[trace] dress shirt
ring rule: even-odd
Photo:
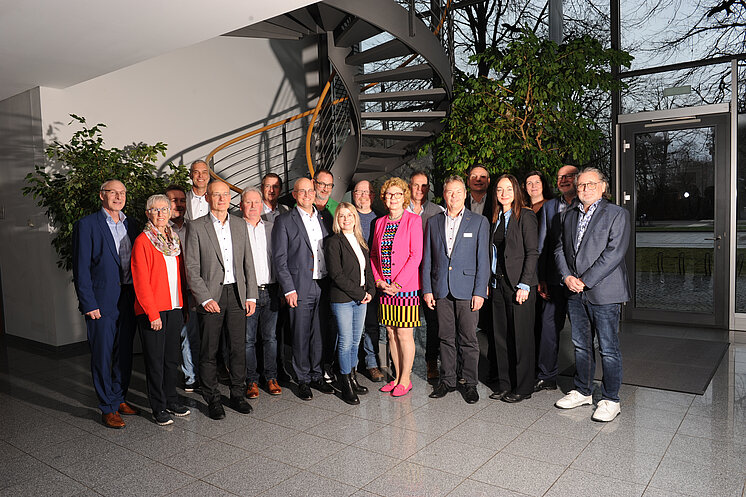
[[[300,214],[309,239],[313,254],[314,261],[313,274],[313,279],[322,279],[327,275],[323,247],[323,232],[321,226],[321,217],[314,206],[310,215],[298,206],[296,208]]]
[[[255,272],[257,281],[257,285],[261,286],[275,282],[271,270],[271,254],[267,244],[266,231],[266,226],[264,221],[260,219],[256,226],[246,222],[249,239],[252,252]]]
[[[360,267],[360,285],[365,287],[365,258],[360,245],[357,239],[353,233],[344,233],[345,237],[350,244],[358,260],[358,263]]]
[[[178,262],[176,256],[169,256],[162,254],[165,260],[167,272],[172,309],[177,309],[181,308],[179,296],[178,273]]]
[[[481,201],[475,200],[473,196],[470,195],[471,201],[470,206],[470,210],[475,213],[480,215],[484,215],[484,209],[488,194],[487,196],[486,192]]]
[[[235,272],[232,250],[232,238],[229,224],[231,215],[227,215],[225,223],[221,223],[211,212],[210,217],[217,236],[218,241],[221,251],[223,261],[224,275],[223,285],[233,284],[236,283]]]
[[[177,224],[170,220],[169,225],[174,233],[179,237],[182,249],[183,251],[186,238],[186,234],[188,221],[185,219],[180,228]]]
[[[116,250],[119,256],[121,268],[121,284],[132,284],[132,279],[130,262],[131,258],[132,246],[131,242],[127,233],[127,229],[124,223],[127,217],[123,212],[119,211],[119,221],[115,222],[110,214],[106,210],[102,208],[105,216],[107,225],[110,231],[115,243]]]
[[[448,210],[444,211],[445,219],[444,225],[447,253],[448,257],[450,258],[458,231],[464,214],[464,208],[462,208],[460,212],[455,217],[451,217],[448,213]]]
[[[558,212],[558,213],[562,213],[566,211],[569,206],[571,205],[572,201],[569,203],[566,201],[564,195],[561,195],[559,199]]]
[[[187,201],[190,203],[192,219],[197,219],[200,217],[207,215],[210,211],[209,206],[206,199],[206,194],[201,196],[197,196],[191,188],[187,193]]]
[[[426,212],[428,203],[436,207],[439,212],[443,212],[445,209],[439,205],[435,204],[431,204],[433,203],[428,201],[422,201],[421,209],[419,213],[415,212],[413,208],[413,204],[411,201],[406,210],[419,216],[425,221],[423,217]]]
[[[263,209],[263,215],[265,215],[267,220],[273,221],[281,214],[280,210],[277,208],[273,209],[265,203],[264,202],[262,203]]]
[[[577,240],[575,246],[576,253],[582,241],[585,232],[589,223],[599,204],[601,200],[601,198],[595,202],[589,207],[587,213],[584,209],[582,202],[578,204],[578,209],[580,210],[580,214],[578,218],[577,231]]]

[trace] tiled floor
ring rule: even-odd
[[[63,358],[6,345],[0,338],[0,496],[225,496],[229,495],[298,496],[551,496],[743,496],[746,476],[746,344],[732,344],[705,395],[697,396],[624,385],[622,392],[622,415],[607,425],[591,422],[591,406],[563,412],[553,407],[561,392],[543,392],[515,406],[487,399],[488,388],[480,384],[481,402],[468,406],[457,392],[437,400],[427,398],[431,388],[418,376],[412,394],[397,400],[374,390],[362,398],[361,406],[349,406],[335,397],[315,392],[313,402],[299,401],[289,389],[274,399],[262,391],[251,415],[244,416],[227,409],[227,419],[215,422],[205,416],[205,406],[198,394],[185,396],[194,413],[166,428],[155,425],[148,414],[128,418],[125,430],[111,430],[102,426],[90,380],[87,354]],[[146,407],[141,359],[137,360],[130,400],[137,405]],[[563,378],[562,388],[570,387],[570,378]]]

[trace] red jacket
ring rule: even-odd
[[[136,315],[146,314],[150,322],[160,318],[159,312],[171,310],[174,308],[172,304],[166,264],[163,254],[153,246],[145,233],[141,233],[136,239],[132,247],[131,268],[134,288],[136,297],[134,306]],[[177,257],[178,272],[177,277],[178,286],[179,306],[184,307],[184,297],[187,291],[185,270],[182,245],[182,254]]]

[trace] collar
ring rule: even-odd
[[[195,198],[202,198],[206,200],[206,190],[204,195],[197,195],[194,191],[193,187],[190,191],[191,195]]]
[[[465,207],[462,207],[461,211],[456,215],[457,216],[451,217],[448,213],[448,209],[444,210],[444,215],[448,218],[455,220],[463,217],[465,211]]]
[[[116,224],[113,219],[111,215],[102,206],[101,210],[105,216],[106,222],[112,224]],[[123,211],[119,211],[119,222],[123,222],[125,221],[127,217],[124,213]]]
[[[313,219],[317,216],[319,211],[318,210],[315,205],[312,205],[312,212],[313,213],[309,214],[298,206],[298,205],[295,206],[300,215],[308,218]]]
[[[587,213],[584,208],[584,204],[582,202],[578,202],[577,208],[580,210],[583,215],[585,215],[589,214],[597,209],[598,205],[603,199],[603,197],[595,202],[589,207]]]
[[[223,224],[210,210],[209,214],[211,221],[213,224],[217,223],[223,226]],[[230,216],[231,218],[230,214],[227,214],[226,218],[225,225],[229,225]]]

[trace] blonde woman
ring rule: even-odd
[[[359,216],[354,206],[346,202],[341,202],[335,212],[333,227],[334,234],[325,241],[325,259],[330,280],[330,293],[331,309],[337,323],[338,331],[338,358],[340,373],[340,384],[343,400],[352,405],[359,404],[358,394],[365,394],[368,390],[358,384],[354,366],[358,359],[358,350],[363,331],[367,306],[375,292],[375,288],[367,245],[363,239]]]

